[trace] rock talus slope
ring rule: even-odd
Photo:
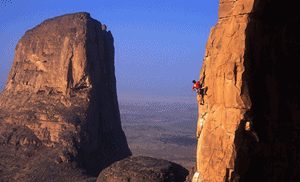
[[[12,146],[14,152],[25,151],[30,146],[38,147],[53,151],[52,162],[63,163],[75,161],[90,173],[96,175],[104,168],[116,161],[131,155],[121,124],[116,91],[116,83],[114,65],[114,50],[113,37],[110,31],[106,32],[106,26],[91,18],[89,14],[84,12],[65,15],[46,20],[26,33],[19,41],[15,49],[15,57],[7,81],[5,89],[0,96],[0,147],[7,147]],[[11,171],[6,171],[8,176]]]
[[[299,120],[300,116],[299,107],[299,82],[296,78],[297,74],[296,64],[299,59],[299,26],[299,17],[295,8],[291,8],[289,3],[272,0],[220,0],[219,9],[219,21],[212,29],[206,47],[204,62],[200,74],[200,80],[204,79],[204,85],[209,88],[204,98],[204,105],[200,105],[200,99],[198,95],[199,107],[199,114],[197,132],[198,139],[197,154],[197,171],[200,175],[198,181],[294,181],[299,173],[299,151],[297,147],[299,143]]]

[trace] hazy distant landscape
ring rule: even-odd
[[[48,179],[43,181],[54,181],[71,178],[77,181],[85,176],[78,172],[76,167],[70,169],[65,167],[72,158],[81,159],[88,171],[93,173],[110,162],[114,162],[114,158],[121,158],[129,153],[127,145],[122,147],[121,153],[117,155],[111,150],[125,144],[124,135],[120,138],[122,142],[114,141],[96,149],[103,151],[103,155],[91,148],[97,145],[82,142],[84,151],[77,152],[78,148],[70,149],[75,141],[70,139],[76,133],[69,121],[77,122],[77,117],[72,119],[73,113],[63,114],[70,108],[78,105],[83,112],[86,106],[95,106],[90,115],[86,114],[83,119],[88,119],[91,130],[97,120],[89,120],[101,114],[105,115],[118,110],[110,109],[105,102],[100,102],[100,106],[108,110],[100,114],[97,109],[98,105],[97,101],[88,99],[79,100],[86,95],[80,94],[76,97],[51,99],[56,93],[47,83],[53,83],[55,88],[60,88],[63,79],[69,89],[73,89],[72,84],[79,86],[73,77],[80,78],[80,82],[86,78],[87,74],[81,80],[81,66],[86,65],[90,68],[95,68],[91,63],[99,64],[98,58],[103,57],[95,54],[105,52],[105,57],[112,60],[100,60],[104,63],[115,66],[113,75],[107,76],[107,72],[98,70],[93,72],[101,75],[90,79],[116,78],[117,89],[113,88],[110,92],[117,90],[122,126],[130,149],[134,155],[142,155],[165,159],[180,164],[189,170],[196,164],[196,156],[197,140],[196,136],[197,108],[196,93],[191,90],[193,79],[197,79],[205,56],[205,47],[211,27],[218,21],[217,8],[220,2],[216,0],[202,2],[193,0],[184,3],[177,1],[153,1],[149,2],[135,1],[92,1],[88,3],[76,0],[68,1],[12,1],[5,1],[1,7],[0,34],[1,39],[0,52],[0,94],[8,78],[8,83],[20,83],[20,94],[15,94],[15,98],[3,97],[1,105],[5,110],[14,105],[22,110],[11,110],[11,116],[17,116],[19,120],[31,126],[24,129],[23,124],[17,130],[10,125],[11,118],[7,111],[3,112],[7,117],[7,129],[2,127],[4,135],[4,142],[12,140],[9,147],[26,140],[30,144],[38,145],[37,141],[42,140],[42,147],[33,148],[28,155],[27,143],[23,148],[26,153],[21,150],[17,150],[12,154],[2,153],[2,162],[0,166],[0,182],[4,179],[17,179],[13,181],[37,181],[33,179]],[[91,18],[97,20],[106,25],[104,31],[102,26],[96,29],[104,32],[100,34],[88,33],[89,39],[81,44],[83,49],[90,48],[91,59],[83,59],[76,56],[81,53],[75,44],[81,29],[81,24],[72,23],[68,29],[64,30],[72,21],[51,25],[43,30],[44,34],[33,32],[29,38],[24,38],[24,51],[18,56],[16,47],[18,43],[28,30],[32,30],[46,20],[76,12],[88,12]],[[14,58],[17,66],[15,73],[21,73],[17,81],[10,81],[8,75],[13,66]],[[36,99],[23,97],[24,91],[28,88],[41,88],[45,85],[46,90],[39,90],[32,92]],[[65,140],[58,148],[44,147],[62,135]],[[104,51],[97,51],[103,45],[93,48],[99,41],[105,38],[107,46]],[[97,143],[99,135],[93,136],[93,132],[88,131],[91,137],[90,143]],[[4,107],[7,99],[17,103]],[[103,85],[110,85],[116,81],[107,79]],[[86,63],[77,64],[76,60],[90,60]],[[36,111],[37,117],[30,118],[32,110]],[[70,39],[69,44],[61,44],[60,41]],[[96,98],[101,95],[106,100],[104,93],[95,93]],[[86,19],[76,19],[76,15],[73,22],[80,22]],[[57,121],[59,115],[58,128],[53,121]],[[61,31],[52,31],[53,26]],[[19,98],[27,103],[26,108]],[[80,86],[79,92],[86,88]],[[40,101],[45,108],[39,107]],[[56,107],[59,103],[63,109]],[[63,131],[66,127],[70,132]],[[106,65],[98,68],[105,69]],[[39,77],[47,74],[51,76]],[[107,103],[111,103],[108,96]],[[112,123],[105,123],[105,127]],[[42,97],[37,94],[46,94]],[[165,99],[156,99],[167,96]],[[48,21],[47,24],[56,21]],[[37,69],[42,65],[43,69]],[[78,141],[84,141],[80,137]],[[3,147],[3,151],[9,150]],[[135,97],[140,94],[140,98]],[[59,57],[55,55],[64,55]],[[59,70],[64,72],[60,74]]]
[[[120,101],[120,109],[122,125],[124,131],[130,148],[134,155],[145,155],[170,160],[180,164],[189,169],[196,163],[196,152],[197,142],[196,133],[197,111],[197,105],[193,104],[174,102],[166,102],[126,101]]]

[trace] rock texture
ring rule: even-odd
[[[198,181],[294,181],[299,177],[300,169],[298,165],[300,161],[299,136],[300,129],[299,125],[300,111],[299,106],[300,90],[296,64],[299,59],[300,38],[299,33],[299,17],[296,8],[292,8],[290,3],[276,0],[220,0],[218,23],[212,29],[207,43],[204,61],[199,78],[204,80],[204,85],[208,87],[207,94],[204,98],[205,105],[199,105],[199,115],[197,133],[198,138],[197,157],[197,170],[200,174]]]
[[[0,96],[0,153],[15,155],[31,147],[33,155],[35,150],[48,150],[51,154],[44,156],[52,159],[48,162],[65,163],[75,161],[90,174],[98,175],[100,171],[114,162],[122,159],[131,155],[124,133],[121,127],[120,117],[116,92],[116,83],[114,65],[114,51],[113,38],[111,32],[104,29],[99,21],[92,19],[88,13],[73,13],[46,20],[26,33],[19,41],[15,49],[15,57],[7,81],[5,89]],[[8,177],[11,171],[7,171],[0,161],[0,177],[6,170]],[[14,149],[7,153],[7,146]],[[25,160],[32,159],[29,154]]]
[[[178,164],[161,159],[151,158],[153,157],[137,156],[132,156],[125,159],[116,162],[109,167],[102,171],[97,179],[97,182],[184,182],[186,177],[188,174],[188,170]]]

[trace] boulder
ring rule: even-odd
[[[97,179],[97,182],[142,182],[140,181],[147,182],[184,182],[186,177],[189,171],[180,165],[166,160],[149,157],[143,156],[131,156],[124,159],[116,162],[101,172]]]
[[[99,172],[114,162],[122,159],[131,155],[124,132],[121,127],[119,108],[117,99],[114,60],[114,41],[111,32],[103,29],[100,22],[90,17],[89,13],[81,12],[61,16],[46,20],[32,29],[27,31],[19,41],[15,49],[15,55],[11,70],[10,70],[5,88],[0,97],[0,152],[2,152],[1,147],[13,147],[16,154],[27,147],[32,146],[50,151],[52,157],[43,156],[56,164],[68,163],[74,161],[89,174],[98,176]]]

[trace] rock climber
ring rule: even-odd
[[[200,83],[199,82],[201,81],[197,81],[197,82],[194,80],[191,82],[194,83],[193,88],[192,86],[192,90],[197,91],[198,95],[200,92],[199,87],[200,89]]]
[[[204,105],[204,94],[205,96],[208,88],[207,86],[203,87],[203,84],[198,81],[197,82],[194,80],[191,82],[194,83],[193,88],[192,86],[192,90],[197,91],[197,92],[200,96],[201,97],[200,102],[201,105]]]

